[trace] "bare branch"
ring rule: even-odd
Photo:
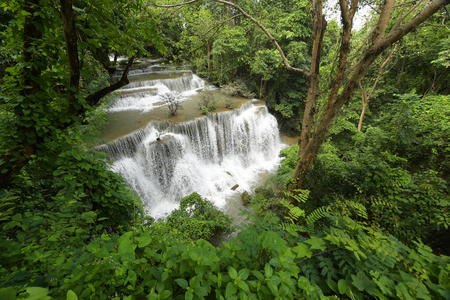
[[[438,27],[447,28],[445,29],[450,30],[450,27],[442,24],[433,24],[428,22],[424,22],[424,24],[428,26]]]
[[[170,8],[174,7],[178,7],[191,4],[197,2],[201,0],[193,0],[191,1],[185,2],[177,4],[161,5],[153,3],[151,4],[154,6],[159,7]]]
[[[213,29],[220,26],[225,23],[241,16],[243,15],[241,14],[236,14],[238,15],[234,15],[234,16],[220,22],[215,25],[209,29],[205,32],[205,36],[207,34]],[[212,37],[208,38],[209,39]]]
[[[412,3],[416,3],[417,1],[418,0],[414,0],[410,1],[403,3],[398,4],[392,7],[395,8],[400,7],[408,5]]]
[[[397,29],[405,18],[409,15],[421,4],[423,0],[419,0],[408,12],[401,16],[400,20],[396,23],[392,29],[392,31]]]
[[[242,16],[242,14],[238,14],[219,23],[207,30],[205,34],[204,35],[208,34],[211,30],[217,28],[214,32],[210,37],[201,39],[203,41],[209,41],[217,32],[220,28],[220,26],[229,21],[238,17]],[[203,44],[199,46],[193,50],[190,51],[191,53],[196,51],[201,48],[204,44],[203,42]]]
[[[399,27],[394,31],[392,31],[384,38],[377,43],[374,47],[381,47],[385,48],[394,43],[402,38],[411,31],[416,28],[438,10],[442,7],[444,7],[450,3],[450,0],[435,0],[428,5],[424,8],[415,16],[405,24]]]
[[[395,0],[386,0],[384,5],[383,6],[377,23],[374,29],[372,37],[373,43],[378,41],[384,37],[385,35],[386,29],[389,22],[390,13],[391,13]]]

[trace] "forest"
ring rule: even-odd
[[[340,0],[336,2],[317,0],[101,0],[0,0],[0,299],[378,299],[450,299],[450,0]],[[210,84],[225,89],[230,97],[261,98],[278,123],[279,131],[299,141],[280,151],[281,163],[264,185],[245,197],[244,222],[235,225],[232,218],[197,191],[178,200],[180,205],[165,218],[152,218],[146,211],[142,200],[121,175],[111,169],[111,158],[94,146],[101,144],[100,134],[107,125],[107,109],[117,90],[129,84],[129,73],[140,58],[163,58],[166,65],[186,65]],[[112,80],[117,68],[122,70],[121,76]]]

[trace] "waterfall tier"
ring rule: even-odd
[[[147,111],[159,106],[165,105],[161,101],[160,95],[173,91],[176,91],[181,93],[183,97],[186,97],[196,93],[196,91],[205,87],[204,81],[196,75],[190,72],[186,72],[169,73],[165,72],[141,73],[143,70],[139,70],[140,72],[134,75],[129,76],[130,83],[117,92],[118,97],[117,98],[106,111],[111,112],[128,110]],[[160,77],[157,79],[153,79],[156,77]]]
[[[99,146],[99,150],[107,152],[114,159],[113,170],[123,175],[125,179],[141,196],[150,214],[155,217],[162,217],[177,207],[180,198],[196,191],[220,207],[226,203],[225,199],[229,194],[250,190],[255,179],[260,172],[273,170],[279,163],[278,154],[282,147],[279,135],[276,118],[269,114],[265,106],[255,105],[250,101],[237,110],[212,115],[181,124],[174,124],[167,122],[151,122],[144,128],[106,145]],[[239,183],[239,191],[232,191],[231,187]]]

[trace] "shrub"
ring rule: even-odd
[[[176,92],[170,92],[162,95],[161,96],[162,101],[164,101],[168,106],[170,112],[169,116],[175,116],[178,110],[181,106],[182,97],[180,93]]]

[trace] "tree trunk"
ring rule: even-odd
[[[310,139],[313,125],[313,121],[316,110],[316,101],[318,96],[320,77],[319,73],[322,49],[323,39],[327,24],[326,20],[322,13],[323,8],[322,1],[317,1],[312,13],[314,34],[314,38],[308,84],[308,89],[302,123],[301,134],[299,142],[299,156],[301,156],[306,146]]]
[[[212,71],[211,66],[211,50],[209,40],[207,42],[207,55],[208,71],[212,72],[210,71]]]
[[[75,116],[78,112],[80,110],[80,106],[78,102],[76,97],[79,93],[80,71],[80,66],[78,52],[77,38],[75,26],[75,22],[73,12],[73,4],[72,0],[60,0],[61,9],[60,13],[63,23],[63,27],[69,64],[70,77],[69,100],[68,114],[71,116]]]
[[[0,189],[7,187],[12,182],[14,175],[18,173],[29,160],[36,151],[36,146],[39,140],[39,136],[36,131],[36,125],[34,120],[28,117],[34,113],[33,104],[35,100],[34,95],[41,93],[41,87],[37,79],[41,76],[41,70],[38,66],[39,61],[44,61],[34,49],[39,46],[39,42],[42,38],[42,33],[39,29],[38,25],[41,20],[38,0],[24,0],[24,11],[28,13],[25,19],[23,34],[23,65],[25,65],[22,71],[23,77],[22,89],[20,93],[23,98],[21,104],[14,107],[14,113],[16,117],[16,132],[5,138],[11,139],[11,143],[17,144],[16,148],[3,152],[0,158],[0,168]]]
[[[29,14],[25,17],[23,43],[23,60],[25,66],[23,70],[23,88],[20,93],[23,98],[21,105],[15,105],[14,112],[17,126],[16,132],[12,132],[10,136],[4,137],[11,140],[11,144],[17,144],[17,147],[2,151],[0,159],[0,189],[6,188],[10,186],[16,174],[29,162],[31,158],[43,144],[42,139],[42,132],[38,132],[38,127],[30,116],[34,114],[32,108],[37,102],[49,100],[43,92],[39,83],[42,67],[37,64],[47,60],[40,58],[40,52],[36,51],[42,38],[42,34],[39,29],[41,21],[39,13],[39,0],[24,0],[24,10]],[[69,86],[65,91],[69,98],[68,111],[71,120],[64,124],[55,125],[62,130],[73,124],[86,110],[78,100],[80,75],[80,68],[72,0],[60,0],[61,8],[61,15],[66,43],[66,49],[68,57],[70,77]],[[100,90],[86,98],[86,102],[90,105],[96,105],[101,98],[128,83],[127,75],[134,58],[132,57],[129,61],[122,77],[119,82]]]
[[[368,105],[368,98],[366,93],[362,87],[361,83],[359,83],[359,85],[362,95],[362,105],[363,105],[361,114],[359,119],[358,128],[358,132],[361,132],[363,120],[365,115],[366,109]]]
[[[298,190],[303,187],[305,177],[318,153],[320,147],[325,140],[328,129],[334,119],[345,102],[349,100],[353,94],[359,83],[368,71],[371,65],[380,54],[388,47],[402,38],[436,12],[442,6],[450,3],[450,0],[436,0],[432,2],[415,16],[403,25],[399,27],[385,36],[389,16],[393,6],[394,0],[386,0],[384,5],[376,28],[373,32],[372,44],[365,51],[361,60],[356,63],[352,75],[342,88],[341,87],[346,69],[347,58],[349,52],[352,22],[355,10],[356,12],[357,1],[352,1],[349,12],[346,0],[341,0],[340,4],[343,24],[343,36],[340,49],[340,55],[338,71],[334,78],[334,82],[327,100],[328,104],[324,115],[316,132],[306,145],[304,149],[300,149],[301,156],[292,177],[296,182]]]

